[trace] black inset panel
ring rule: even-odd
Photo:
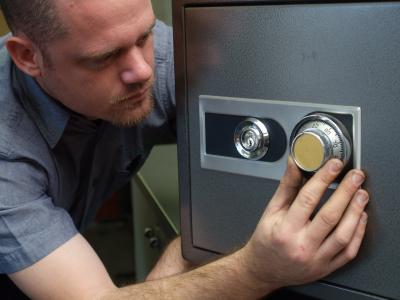
[[[234,142],[234,132],[239,123],[240,123],[250,116],[240,116],[219,114],[209,113],[205,113],[205,120],[206,144],[206,153],[209,154],[225,156],[245,159],[237,151]],[[285,152],[287,145],[287,140],[286,135],[281,125],[273,119],[263,119],[257,118],[266,125],[269,133],[269,149],[267,153],[260,161],[274,162],[280,159]]]

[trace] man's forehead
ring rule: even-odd
[[[67,36],[57,42],[56,47],[59,47],[56,53],[63,53],[64,57],[69,57],[75,59],[78,57],[100,55],[107,53],[116,49],[128,47],[148,33],[149,33],[155,23],[155,19],[150,0],[53,0],[59,3],[58,11],[62,12],[60,17],[68,32]]]

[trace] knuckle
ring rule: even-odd
[[[320,216],[321,221],[328,226],[331,227],[335,226],[338,222],[339,218],[340,220],[340,216],[338,213],[334,213],[330,212],[332,213],[322,213]]]
[[[313,208],[315,207],[319,199],[318,198],[312,191],[308,189],[304,189],[299,196],[300,203],[306,208],[308,209]]]
[[[274,226],[271,233],[271,243],[276,246],[281,247],[285,246],[287,244],[288,240],[288,239],[280,227]]]
[[[279,211],[280,207],[281,209],[280,205],[273,204],[269,204],[267,207],[265,212],[267,213],[265,214],[272,214],[277,211]]]
[[[320,181],[322,185],[329,186],[332,182],[332,178],[333,180],[332,175],[331,177],[329,173],[324,173],[319,176],[319,181]]]
[[[290,253],[289,256],[291,261],[297,264],[303,265],[307,265],[309,263],[311,256],[307,250],[302,246],[299,246],[299,247]]]
[[[336,244],[339,245],[340,248],[345,248],[350,242],[350,238],[348,236],[341,234],[336,234],[334,238]]]
[[[341,193],[341,195],[345,201],[350,202],[352,198],[353,198],[356,191],[356,189],[352,188],[353,187],[349,184],[347,183],[343,183],[339,186],[338,191],[342,192]]]
[[[297,190],[299,188],[299,184],[294,182],[291,180],[283,178],[279,184],[279,189],[288,190]]]

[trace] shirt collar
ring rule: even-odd
[[[60,139],[67,125],[70,115],[70,111],[55,99],[46,94],[36,81],[35,79],[19,70],[15,65],[13,65],[12,72],[12,86],[14,91],[20,100],[26,111],[30,115],[51,148],[54,148]]]

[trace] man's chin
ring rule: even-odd
[[[118,127],[125,128],[133,127],[144,121],[154,109],[154,101],[151,95],[144,100],[139,103],[135,103],[129,104],[127,103],[122,105],[115,110],[113,114],[108,121],[114,125]]]

